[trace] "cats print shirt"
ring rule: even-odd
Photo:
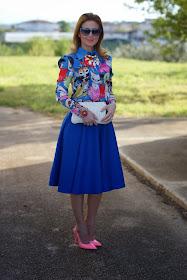
[[[115,99],[112,90],[112,83],[111,79],[113,75],[111,66],[112,58],[109,56],[104,60],[100,58],[95,49],[93,52],[88,52],[82,48],[80,46],[76,53],[72,53],[64,56],[59,59],[58,64],[60,69],[59,76],[57,81],[56,94],[56,100],[63,105],[71,110],[71,112],[81,116],[81,112],[85,108],[79,104],[79,101],[104,101],[108,104],[115,101]],[[72,92],[71,96],[68,95],[68,89],[71,82]]]

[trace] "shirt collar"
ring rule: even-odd
[[[103,61],[100,57],[95,48],[94,47],[94,51],[93,52],[89,52],[81,47],[79,46],[78,50],[77,50],[76,54],[79,60],[80,60],[88,54],[88,55],[92,55],[92,56],[96,55],[99,59],[99,60]]]

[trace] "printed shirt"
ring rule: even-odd
[[[71,112],[81,116],[81,111],[84,110],[84,106],[79,105],[79,101],[104,101],[108,104],[116,101],[115,100],[112,90],[112,83],[111,79],[113,75],[112,70],[112,58],[109,56],[104,60],[100,58],[96,50],[89,52],[80,47],[79,47],[76,53],[71,53],[71,54],[62,56],[59,60],[58,63],[60,69],[59,76],[57,81],[56,94],[56,100],[63,105],[71,110]],[[71,82],[72,89],[72,93],[71,98],[68,94],[68,89]]]

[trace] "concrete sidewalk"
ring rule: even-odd
[[[113,122],[115,129],[121,157],[123,159],[137,172],[147,179],[157,188],[173,199],[178,205],[187,210],[187,118],[115,118]]]

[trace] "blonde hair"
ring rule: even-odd
[[[98,24],[100,29],[101,29],[101,33],[99,37],[99,39],[95,46],[95,48],[101,58],[105,60],[107,57],[107,52],[105,49],[101,47],[101,43],[103,39],[104,35],[103,25],[101,20],[99,16],[92,13],[86,13],[82,15],[81,15],[76,25],[74,32],[73,41],[72,40],[73,45],[71,48],[71,49],[73,53],[76,53],[79,46],[81,46],[81,40],[79,36],[80,29],[83,23],[90,20],[94,21]]]

